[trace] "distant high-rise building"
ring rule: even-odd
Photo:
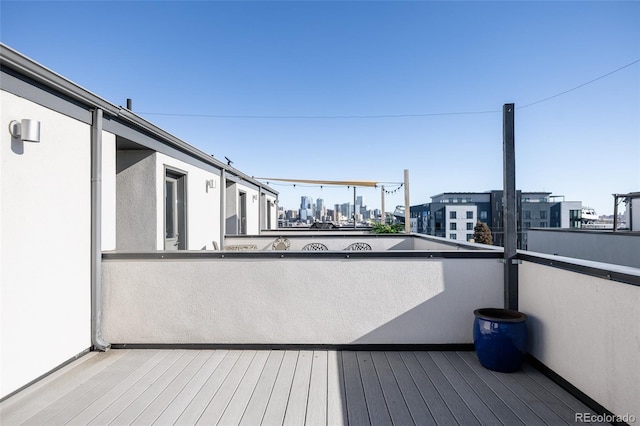
[[[317,199],[316,201],[315,218],[321,221],[325,221],[326,213],[326,207],[323,199]]]
[[[312,220],[314,216],[313,213],[313,204],[314,206],[313,198],[308,196],[301,196],[301,202],[299,212],[299,221],[306,222]]]
[[[352,218],[353,205],[349,203],[344,203],[340,205],[340,211],[341,215],[345,218]]]
[[[411,206],[410,217],[415,219],[417,232],[457,240],[467,241],[473,238],[474,226],[478,221],[486,223],[490,227],[495,245],[503,246],[503,190],[494,190],[480,193],[468,192],[443,193],[431,197],[432,202],[420,205]],[[527,229],[532,228],[565,227],[579,227],[579,213],[581,206],[581,202],[556,202],[549,192],[527,192],[517,191],[517,219],[518,247],[525,250],[527,246]],[[571,219],[572,215],[576,216],[577,220]]]

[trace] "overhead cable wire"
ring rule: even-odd
[[[137,112],[138,115],[153,115],[164,116],[187,117],[215,118],[242,119],[376,119],[399,118],[414,118],[438,116],[469,115],[475,115],[499,113],[503,111],[499,110],[482,110],[480,111],[468,111],[456,112],[452,111],[446,112],[424,113],[398,114],[364,115],[257,115],[239,115],[217,114],[208,114],[148,112]],[[640,62],[640,58],[614,70],[574,87],[555,94],[524,105],[516,108],[521,109],[530,107],[564,95],[598,81]]]
[[[136,112],[140,115],[155,115],[168,116],[191,117],[214,118],[249,119],[373,119],[396,118],[426,117],[433,116],[464,115],[473,115],[495,113],[502,112],[499,110],[489,110],[485,111],[449,112],[416,114],[395,114],[373,115],[327,115],[319,116],[295,115],[291,116],[281,115],[232,115],[210,114],[165,113],[153,112]]]
[[[637,63],[640,62],[640,58],[617,69],[586,82],[572,88],[556,94],[536,101],[516,108],[518,109],[522,109],[544,102],[555,98],[576,90],[590,84],[609,76],[620,71]]]

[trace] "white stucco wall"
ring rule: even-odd
[[[187,224],[187,250],[213,249],[213,240],[220,246],[220,176],[160,153],[156,153],[156,192],[159,202],[157,206],[157,250],[164,250],[164,179],[165,167],[177,169],[186,173]],[[207,188],[206,180],[214,180],[214,188]]]
[[[117,161],[116,190],[116,249],[121,250],[131,250],[136,251],[147,250],[156,250],[158,242],[158,223],[163,220],[158,218],[158,204],[163,202],[162,197],[158,199],[153,189],[157,187],[156,164],[156,154],[149,150],[126,150],[116,152]]]
[[[304,246],[310,243],[319,243],[323,244],[330,250],[339,251],[346,250],[349,245],[355,243],[365,243],[370,245],[373,251],[400,250],[412,250],[414,239],[400,234],[381,235],[377,236],[372,234],[364,235],[348,235],[326,232],[316,231],[316,234],[291,235],[290,233],[283,233],[274,235],[244,236],[231,236],[229,235],[225,237],[225,245],[255,245],[257,250],[266,251],[272,251],[274,243],[283,239],[288,242],[290,251],[302,250]],[[455,249],[455,247],[447,246],[447,250]]]
[[[104,131],[102,134],[102,220],[101,246],[103,251],[116,250],[116,166],[115,135]]]
[[[542,229],[530,229],[528,233],[528,251],[543,253],[613,264],[640,268],[640,233],[585,230],[564,230]]]
[[[43,374],[91,346],[90,327],[90,126],[3,91],[0,95],[0,275],[1,321],[0,346],[0,396],[4,396]],[[7,129],[11,120],[19,120],[25,118],[41,121],[41,143],[34,143],[12,139]]]
[[[530,353],[544,364],[613,413],[620,415],[628,413],[638,417],[640,413],[640,308],[640,287],[607,280],[528,262],[524,262],[519,269],[519,309],[529,316],[530,338]]]
[[[632,212],[630,212],[628,206],[625,215],[626,213],[627,226],[630,230],[636,232],[640,232],[640,198],[632,198],[631,201]]]
[[[473,310],[479,307],[501,307],[503,302],[502,265],[494,259],[320,259],[312,257],[308,259],[252,259],[108,260],[103,262],[104,316],[104,336],[110,343],[193,343],[316,344],[450,343],[472,343]]]

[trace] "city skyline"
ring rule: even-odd
[[[2,42],[119,106],[132,99],[132,111],[217,159],[230,158],[237,169],[259,176],[299,179],[403,181],[403,170],[410,170],[410,204],[428,203],[430,196],[442,191],[484,191],[502,187],[502,105],[515,103],[516,184],[524,190],[539,191],[551,190],[606,214],[613,213],[613,193],[636,192],[640,186],[640,6],[638,2],[39,2],[3,1],[0,22]],[[284,205],[294,206],[302,187],[272,185]],[[307,195],[333,200],[349,199],[320,188]],[[97,15],[114,31],[97,31],[92,25]],[[405,204],[402,191],[388,197],[387,205]],[[370,205],[380,207],[379,194],[366,192]],[[22,24],[26,15],[31,25]]]
[[[318,200],[323,200],[327,210],[334,210],[335,205],[342,205],[346,203],[353,205],[353,197],[351,188],[351,198],[344,198],[339,202],[327,202],[326,198],[322,197],[315,198],[309,195],[303,195],[301,198],[307,197],[312,199],[315,205]],[[432,202],[432,198],[441,194],[458,193],[465,194],[463,193],[474,194],[483,193],[488,194],[494,191],[499,191],[503,188],[495,188],[490,190],[477,192],[471,191],[443,191],[429,196],[428,200],[420,203],[411,202],[411,206],[417,206],[423,204],[427,204]],[[583,208],[591,208],[591,206],[585,204],[583,200],[570,199],[565,196],[559,195],[552,192],[549,197],[558,200],[563,199],[568,202],[581,202]],[[285,212],[290,211],[294,211],[298,212],[301,208],[300,202],[295,206],[284,205],[279,201],[279,207]],[[368,198],[357,195],[358,199],[360,197],[364,198],[364,207],[371,211],[377,210],[381,210],[379,206],[369,202]],[[403,202],[390,205],[385,199],[385,207],[386,213],[393,213],[397,205],[404,206]],[[624,204],[618,210],[619,215],[624,215],[626,211]],[[550,191],[532,191],[522,190],[523,193],[529,193],[550,192]],[[612,214],[596,212],[598,216],[612,216]],[[379,194],[381,189],[376,188]]]

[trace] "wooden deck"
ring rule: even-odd
[[[261,350],[112,350],[105,353],[90,353],[0,404],[0,422],[4,425],[130,425],[193,425],[403,425],[557,425],[574,424],[575,413],[592,411],[534,369],[526,365],[524,371],[511,374],[496,373],[482,368],[473,352],[400,352]]]

